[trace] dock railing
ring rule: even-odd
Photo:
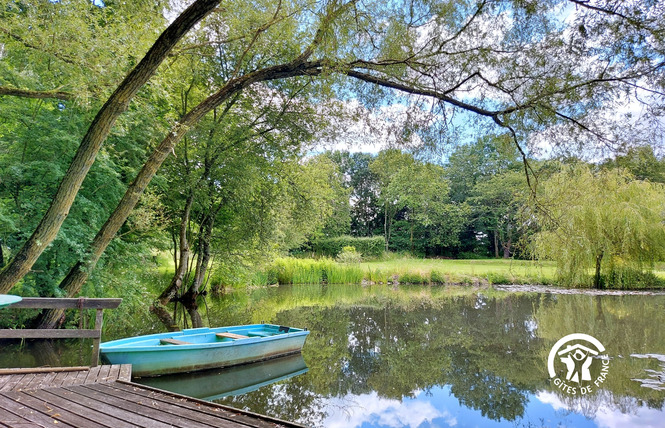
[[[89,309],[96,309],[94,329],[0,329],[0,339],[55,339],[76,338],[80,339],[93,338],[93,348],[91,360],[91,367],[97,366],[99,362],[99,353],[101,338],[101,332],[103,324],[103,309],[116,309],[123,300],[119,298],[48,298],[26,297],[20,301],[12,304],[9,308],[40,309],[76,309],[80,310]]]

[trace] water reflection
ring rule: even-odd
[[[311,331],[302,354],[310,371],[237,395],[217,397],[226,392],[207,392],[204,380],[194,377],[193,388],[187,395],[212,397],[218,402],[313,426],[346,427],[547,426],[605,427],[622,426],[663,426],[665,395],[663,391],[665,348],[665,296],[623,295],[556,295],[545,293],[509,293],[489,289],[410,287],[295,286],[253,290],[246,293],[234,293],[208,301],[209,313],[203,316],[216,326],[266,321],[277,324],[307,327]],[[611,359],[610,372],[602,386],[586,396],[569,396],[548,379],[547,356],[557,340],[571,333],[586,333],[602,341]],[[249,385],[251,371],[236,377]],[[229,392],[242,387],[227,386]],[[228,381],[211,381],[215,386]]]
[[[258,312],[281,306],[271,321],[283,324],[308,326],[312,332],[303,351],[310,371],[307,375],[253,393],[220,400],[226,404],[242,407],[315,426],[551,426],[560,424],[578,426],[620,426],[624,423],[661,426],[665,395],[662,391],[646,388],[632,379],[645,379],[650,370],[661,369],[658,360],[630,357],[636,353],[665,355],[665,331],[660,327],[665,319],[664,296],[588,296],[574,295],[478,293],[452,297],[442,290],[410,287],[380,293],[379,297],[368,291],[349,290],[354,302],[337,303],[327,298],[330,290],[310,287],[311,298],[307,305],[288,306],[287,289],[251,301],[251,307]],[[547,372],[547,354],[558,339],[573,332],[584,332],[602,340],[612,359],[611,372],[603,386],[585,397],[570,397],[550,382]],[[294,300],[305,300],[306,289],[291,290]],[[222,300],[214,307],[227,311],[235,303]],[[277,403],[300,403],[288,409]]]
[[[206,370],[193,373],[186,373],[133,379],[135,382],[188,396],[212,401],[228,396],[232,396],[249,393],[263,387],[307,372],[308,370],[302,355],[298,354],[287,356],[266,361],[221,369]]]

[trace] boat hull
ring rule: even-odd
[[[100,349],[102,361],[112,364],[132,364],[133,376],[152,376],[172,373],[196,371],[206,369],[233,366],[300,352],[309,332],[304,330],[263,324],[259,325],[226,327],[210,329],[206,328],[185,330],[177,333],[165,333],[118,340],[101,344]],[[217,333],[241,335],[241,337],[232,339],[220,338]],[[163,344],[165,340],[177,341],[183,344]],[[277,328],[288,329],[288,332],[275,332]]]

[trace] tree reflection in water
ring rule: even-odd
[[[314,426],[467,426],[549,426],[562,424],[578,426],[621,425],[659,426],[665,417],[663,385],[665,350],[665,296],[624,295],[620,296],[558,295],[542,293],[511,293],[479,288],[322,286],[317,285],[270,288],[233,293],[208,300],[209,313],[204,315],[214,326],[266,322],[310,328],[311,333],[302,352],[309,371],[243,395],[222,398],[218,402]],[[566,335],[579,332],[592,335],[604,344],[611,359],[610,371],[604,383],[588,395],[571,397],[550,382],[546,359],[553,344]],[[16,358],[5,347],[0,362]],[[124,334],[110,330],[105,335],[108,340]],[[62,355],[79,355],[75,351],[57,352]]]
[[[591,419],[600,412],[614,411],[634,415],[642,408],[654,409],[663,415],[664,394],[630,379],[645,378],[645,370],[658,368],[656,360],[630,358],[630,354],[651,352],[665,354],[665,332],[660,327],[665,319],[665,296],[603,296],[500,293],[494,290],[456,291],[423,287],[401,287],[395,290],[385,289],[378,293],[348,288],[349,296],[325,286],[296,286],[261,294],[257,301],[250,298],[253,314],[273,312],[272,323],[309,327],[312,332],[303,351],[309,370],[307,374],[246,395],[223,399],[224,403],[321,427],[335,414],[361,412],[367,397],[403,403],[423,399],[444,389],[456,399],[459,406],[477,411],[486,421],[509,421],[521,425],[529,403],[542,397],[557,404],[551,405]],[[572,397],[560,391],[548,378],[546,361],[550,348],[559,338],[574,332],[584,332],[598,338],[605,344],[612,361],[610,374],[602,387],[583,397]],[[227,320],[233,319],[235,304],[222,298],[210,312]]]

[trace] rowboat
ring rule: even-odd
[[[109,364],[132,364],[132,374],[136,377],[195,371],[212,368],[226,367],[274,358],[280,356],[300,352],[309,332],[305,329],[268,324],[248,325],[211,328],[186,329],[182,331],[132,337],[101,343],[100,348],[100,355],[103,362]]]
[[[18,302],[22,300],[23,299],[19,296],[11,295],[0,294],[0,308],[2,308]]]

